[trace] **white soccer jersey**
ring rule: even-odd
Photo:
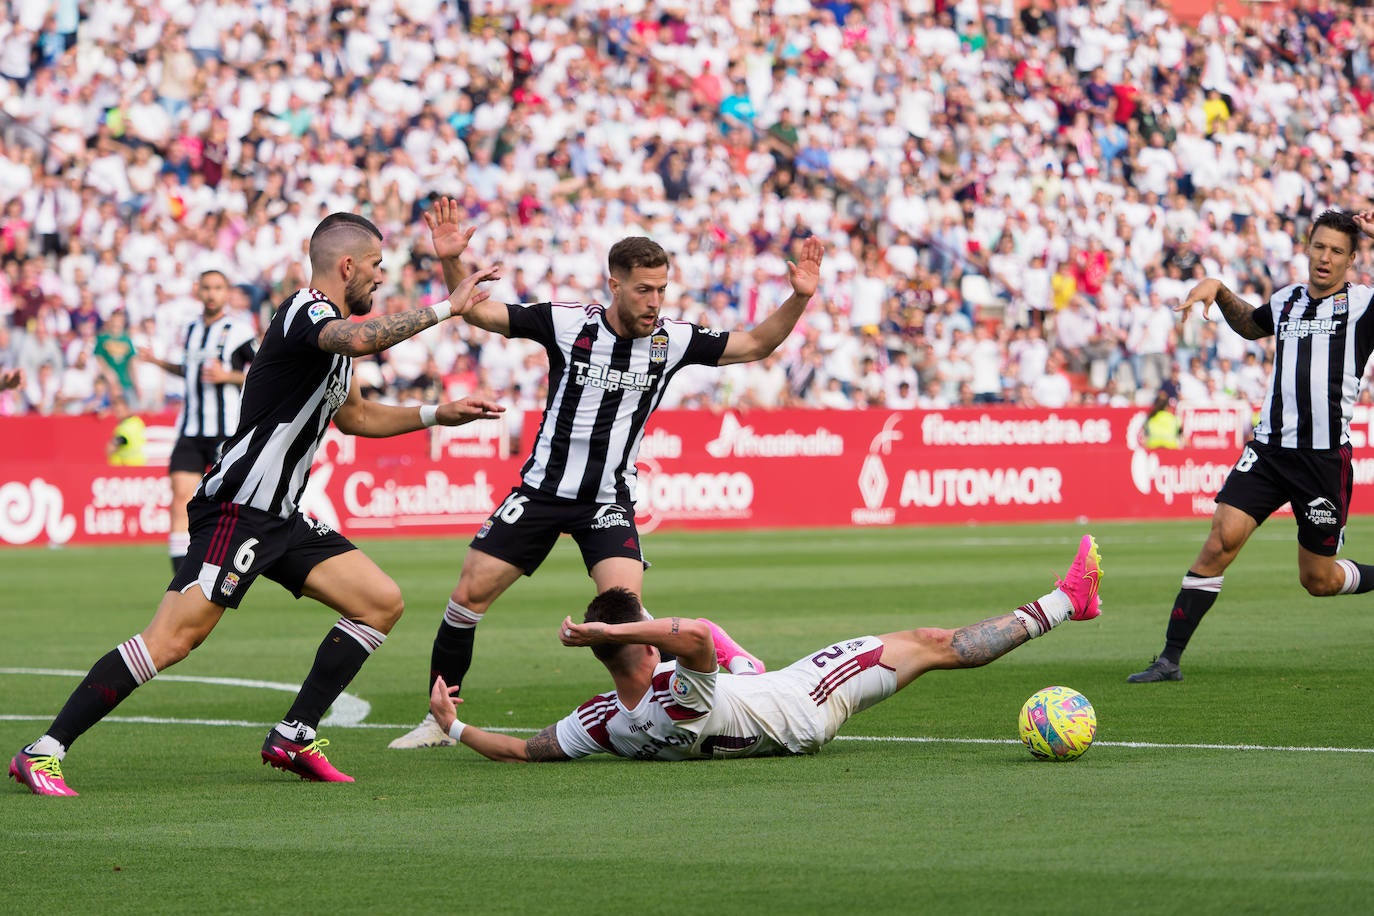
[[[534,340],[547,350],[549,361],[549,389],[544,414],[530,455],[521,472],[524,485],[559,498],[630,505],[634,503],[637,454],[649,415],[660,404],[666,384],[683,365],[718,365],[729,333],[664,318],[647,338],[619,338],[606,322],[603,304],[545,303],[509,306],[510,336]]]
[[[1285,448],[1333,449],[1350,443],[1349,426],[1365,369],[1374,348],[1374,311],[1370,307],[1374,287],[1349,284],[1321,300],[1310,300],[1307,285],[1299,284],[1280,289],[1255,314],[1256,323],[1276,336],[1275,365],[1254,434],[1256,440]]]
[[[245,319],[226,313],[207,326],[200,317],[189,323],[182,334],[182,363],[185,398],[178,428],[178,436],[223,438],[235,434],[240,417],[241,387],[235,384],[206,382],[202,377],[202,372],[208,362],[217,362],[232,370],[243,370],[254,358],[256,339],[252,325]]]
[[[662,663],[655,671],[651,689],[633,710],[623,706],[614,690],[592,698],[555,725],[559,747],[571,759],[605,752],[628,758],[666,760],[816,753],[833,738],[842,724],[856,713],[893,694],[897,683],[894,671],[880,663],[884,644],[876,637],[866,636],[838,643],[803,658],[788,667],[758,675],[737,675],[720,672],[696,672],[673,663]]]

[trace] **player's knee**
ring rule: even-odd
[[[388,632],[401,617],[404,611],[404,599],[400,589],[394,582],[389,582],[387,587],[379,591],[374,601],[375,615],[376,622],[369,625],[383,632]]]
[[[1300,575],[1300,583],[1309,595],[1316,597],[1325,597],[1337,594],[1342,584],[1338,579],[1319,571],[1301,570]]]
[[[451,600],[462,607],[477,614],[485,613],[495,599],[495,595],[490,594],[487,590],[473,587],[469,580],[460,578],[459,582],[452,593]]]
[[[918,650],[929,659],[928,667],[951,667],[957,665],[958,659],[953,646],[954,630],[930,627],[923,627],[911,631]]]

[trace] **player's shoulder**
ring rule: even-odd
[[[344,317],[339,307],[325,295],[316,289],[302,288],[283,301],[279,306],[273,318],[273,322],[282,326],[283,330],[288,330],[297,323],[297,319],[303,317],[307,326],[325,321]]]

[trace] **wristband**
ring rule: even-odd
[[[456,719],[448,730],[449,736],[461,743],[461,737],[463,730],[468,726],[464,723]]]
[[[434,427],[437,423],[437,406],[433,405],[422,405],[419,409],[419,415],[421,423],[425,427]]]
[[[446,298],[439,303],[432,305],[431,308],[436,315],[437,321],[441,322],[451,316],[452,312],[452,304],[450,300]]]

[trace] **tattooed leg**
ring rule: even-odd
[[[1007,653],[1029,640],[1030,636],[1024,624],[1014,614],[1005,614],[954,630],[951,640],[951,647],[961,667],[975,667],[985,665]]]

